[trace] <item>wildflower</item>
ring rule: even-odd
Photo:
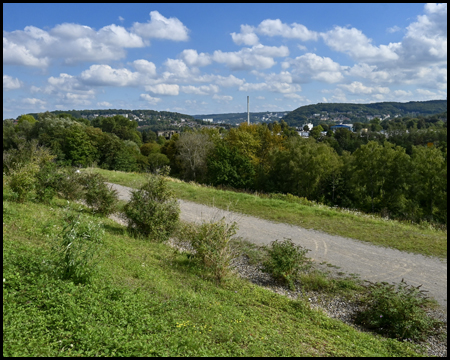
[[[380,318],[384,317],[382,316],[384,315],[380,315]]]

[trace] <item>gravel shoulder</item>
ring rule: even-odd
[[[228,222],[237,221],[239,229],[235,235],[258,245],[266,245],[277,239],[289,238],[294,242],[306,248],[311,250],[308,254],[317,265],[327,263],[335,266],[327,269],[358,275],[361,279],[373,281],[400,282],[403,278],[407,283],[415,286],[422,285],[422,289],[428,291],[428,294],[436,299],[446,313],[447,311],[447,262],[438,259],[417,254],[408,253],[393,249],[368,244],[361,241],[334,235],[330,235],[319,231],[306,229],[288,224],[278,223],[187,201],[179,200],[181,212],[180,217],[183,221],[198,222],[225,217]],[[118,191],[120,200],[128,201],[131,188],[116,184],[108,183]]]
[[[314,260],[314,267],[326,271],[332,276],[357,274],[362,280],[396,282],[400,282],[402,278],[410,285],[423,285],[422,289],[439,302],[441,308],[428,311],[429,315],[442,321],[444,325],[439,330],[440,335],[432,335],[422,344],[429,356],[447,357],[447,263],[438,259],[368,244],[357,240],[332,235],[287,224],[273,222],[241,214],[178,199],[181,211],[180,218],[184,221],[199,223],[203,221],[218,220],[225,216],[227,222],[237,222],[239,227],[236,236],[258,245],[265,245],[277,239],[289,238],[296,243],[311,250],[307,255]],[[313,292],[304,292],[299,286],[295,292],[278,283],[267,274],[262,272],[259,265],[250,265],[246,256],[239,256],[232,265],[238,275],[268,290],[296,299],[300,297],[308,300],[312,308],[321,309],[328,315],[362,331],[368,331],[354,323],[354,317],[363,304],[356,298],[347,300],[341,296],[326,296]],[[117,190],[120,200],[129,200],[131,188],[116,184],[108,183],[113,189]],[[169,244],[181,251],[192,251],[189,244],[178,243],[170,238]],[[124,220],[113,214],[112,219],[124,225]]]

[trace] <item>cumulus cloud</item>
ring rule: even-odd
[[[17,78],[14,78],[8,75],[3,75],[3,89],[6,90],[12,90],[19,89],[22,85],[21,81]]]
[[[189,30],[181,21],[176,18],[167,18],[162,15],[157,11],[150,11],[150,20],[146,23],[141,23],[135,22],[132,27],[132,31],[144,38],[154,38],[171,40],[176,41],[187,41],[189,38],[188,34]]]
[[[70,23],[64,23],[56,26],[48,32],[33,26],[26,26],[23,31],[19,30],[10,32],[4,31],[3,44],[4,57],[2,62],[6,65],[18,65],[42,67],[49,66],[51,59],[61,59],[68,64],[73,64],[82,61],[98,61],[124,58],[126,54],[123,49],[141,47],[146,46],[141,37],[117,25],[108,25],[96,31],[88,26]]]
[[[258,37],[254,32],[254,27],[247,25],[241,25],[241,32],[238,34],[234,32],[232,33],[231,34],[233,42],[237,44],[237,45],[241,45],[243,44],[249,46],[257,45],[259,43],[259,39]]]
[[[294,82],[304,83],[308,82],[312,79],[328,83],[335,83],[343,80],[344,78],[342,71],[346,69],[328,57],[322,57],[312,53],[307,53],[292,60],[288,61],[291,71],[294,76]]]
[[[362,31],[355,28],[347,28],[339,26],[335,26],[333,29],[321,34],[322,37],[327,45],[334,50],[346,53],[356,60],[358,61],[371,62],[375,61],[377,62],[397,60],[399,57],[395,51],[401,45],[398,43],[386,45],[375,46],[371,44],[372,40],[366,37],[362,32]]]
[[[190,85],[188,86],[181,86],[181,91],[188,94],[205,95],[206,95],[219,92],[219,87],[216,85],[210,84],[212,85],[203,85],[198,87]]]
[[[279,19],[274,20],[270,19],[266,19],[259,24],[256,31],[260,34],[272,37],[275,36],[280,36],[285,38],[298,39],[304,41],[313,40],[317,40],[319,35],[317,32],[308,30],[305,26],[301,24],[293,23],[290,25],[284,23]]]
[[[342,84],[338,85],[339,87],[348,91],[353,94],[377,94],[375,93],[384,94],[388,94],[391,90],[387,87],[376,86],[374,87],[367,86],[359,82],[355,81],[350,84]]]
[[[156,94],[163,95],[169,95],[174,96],[179,94],[179,85],[175,84],[158,84],[156,85],[151,85],[145,86],[145,90]]]
[[[284,82],[275,82],[268,83],[270,82],[256,83],[246,83],[239,87],[239,91],[268,91],[286,94],[288,93],[292,93],[301,91],[301,86],[297,84],[292,84]]]
[[[265,46],[260,44],[254,46],[251,48],[244,48],[236,52],[223,52],[219,50],[214,51],[213,56],[213,60],[219,63],[225,63],[231,70],[266,69],[275,65],[274,57],[284,57],[289,55],[289,49],[283,45],[278,47],[274,46]]]
[[[218,74],[215,78],[215,83],[219,85],[220,86],[228,87],[237,86],[244,84],[245,80],[241,79],[238,78],[233,75],[230,75],[226,77],[219,75]]]
[[[228,102],[234,99],[232,98],[234,97],[227,95],[220,95],[214,94],[212,98],[219,101],[223,101]]]
[[[148,61],[143,59],[139,59],[134,61],[133,64],[134,67],[139,73],[147,75],[152,77],[156,76],[156,67],[154,63]]]
[[[401,28],[395,25],[396,26],[390,27],[386,30],[389,33],[393,33],[397,32],[401,30]]]
[[[201,67],[209,65],[212,61],[210,55],[208,54],[202,53],[198,54],[196,50],[190,49],[185,49],[179,56],[181,57],[184,62],[185,63],[190,66]]]
[[[104,102],[99,102],[98,101],[97,106],[106,107],[112,107],[112,104],[106,101],[102,101]]]
[[[153,97],[148,94],[141,94],[140,97],[140,99],[147,101],[148,103],[152,105],[156,105],[157,103],[161,101],[161,99],[159,98]]]
[[[114,69],[107,65],[91,65],[89,69],[82,72],[80,77],[85,84],[97,86],[126,86],[135,85],[139,77],[139,73],[135,72],[134,73],[129,70],[124,68],[120,69]]]
[[[45,105],[46,103],[47,102],[36,98],[25,98],[21,101],[25,104],[32,105]]]

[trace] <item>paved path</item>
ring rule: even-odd
[[[180,219],[191,222],[199,222],[213,218],[219,219],[225,216],[228,221],[237,221],[239,229],[236,235],[256,244],[265,245],[277,239],[290,238],[294,242],[312,251],[307,254],[317,263],[326,262],[339,267],[341,271],[351,274],[359,274],[362,279],[374,281],[400,282],[403,277],[407,283],[415,286],[423,284],[421,289],[425,290],[441,304],[443,308],[447,313],[447,261],[442,261],[438,259],[373,245],[356,240],[282,223],[277,223],[233,212],[226,211],[204,205],[186,201],[179,200],[181,211]],[[120,200],[129,200],[129,188],[115,184],[110,184],[119,192]]]

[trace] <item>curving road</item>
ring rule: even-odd
[[[421,289],[427,290],[429,295],[435,298],[447,313],[447,261],[442,261],[438,259],[373,245],[356,240],[282,223],[277,223],[241,214],[182,200],[179,200],[181,212],[180,217],[183,221],[195,222],[208,221],[212,219],[219,219],[224,216],[229,221],[237,221],[239,229],[236,235],[258,245],[265,245],[277,239],[290,238],[294,242],[312,251],[307,254],[317,263],[326,262],[340,268],[339,270],[349,274],[357,274],[363,279],[373,281],[400,282],[402,278],[409,284],[417,286],[422,284]],[[116,184],[108,183],[118,191],[120,200],[128,200],[130,188]]]

